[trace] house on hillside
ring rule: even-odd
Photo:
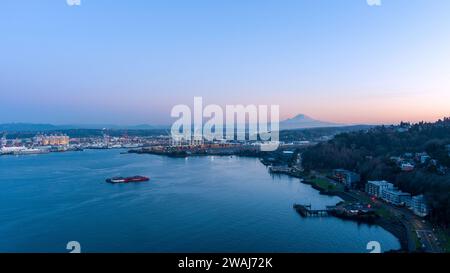
[[[406,163],[402,163],[400,167],[403,172],[409,172],[414,171],[415,166],[412,164],[408,162],[404,162]]]
[[[430,157],[426,152],[421,152],[423,153],[416,153],[415,160],[415,161],[421,163],[419,164],[424,164],[428,162],[431,158]]]

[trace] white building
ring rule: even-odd
[[[45,146],[65,146],[69,145],[70,139],[67,135],[38,135],[33,138],[33,142],[38,145]]]
[[[403,192],[395,188],[391,189],[383,189],[381,198],[387,202],[397,206],[404,205],[408,207],[412,206],[411,205],[411,195],[412,194]]]
[[[409,172],[414,170],[415,166],[413,164],[409,163],[402,163],[401,166],[401,170],[405,172]]]
[[[369,181],[366,185],[366,191],[369,195],[374,196],[394,205],[400,206],[403,205],[407,207],[411,210],[417,215],[421,217],[426,217],[429,213],[429,208],[423,195],[420,195],[412,197],[410,193],[403,192],[395,188],[393,184],[383,180],[384,181]]]
[[[0,148],[5,147],[7,144],[7,140],[5,136],[3,136],[0,140]]]
[[[381,199],[383,190],[392,189],[394,189],[394,185],[393,184],[383,180],[384,181],[368,181],[368,183],[366,185],[366,191],[369,195],[374,196]]]
[[[413,212],[417,215],[421,217],[424,217],[428,215],[429,211],[425,198],[423,195],[420,195],[412,197],[410,207]]]

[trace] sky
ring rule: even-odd
[[[396,123],[400,121],[431,121],[450,115],[450,0],[381,0],[381,6],[369,6],[365,0],[93,0],[81,0],[80,6],[70,6],[63,0],[1,0],[0,12],[0,123],[19,122],[66,124],[166,124],[171,122],[170,111],[177,104],[193,104],[194,96],[202,96],[205,104],[280,105],[280,114],[283,119],[302,113],[321,120],[343,123]]]

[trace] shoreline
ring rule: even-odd
[[[341,215],[336,214],[332,214],[332,216],[346,221],[350,221],[355,222],[359,224],[375,225],[379,226],[384,229],[390,233],[399,240],[400,245],[400,249],[393,251],[396,252],[408,252],[409,248],[408,230],[404,224],[399,219],[394,220],[390,220],[384,217],[380,216],[368,221],[353,217],[345,217]],[[349,195],[344,192],[323,190],[324,189],[316,185],[312,182],[299,177],[300,176],[287,174],[288,176],[300,178],[300,183],[309,185],[320,193],[318,194],[329,196],[336,196],[342,199],[347,202],[354,202],[359,200]]]
[[[357,224],[376,225],[382,228],[393,235],[400,243],[400,248],[397,250],[392,250],[389,252],[408,252],[410,248],[408,237],[408,230],[404,223],[397,219],[395,220],[391,220],[381,216],[369,221],[336,215],[331,216],[346,221],[351,221],[357,223]],[[290,177],[299,178],[299,182],[310,186],[314,189],[317,190],[320,195],[334,196],[338,197],[347,202],[355,202],[359,200],[344,192],[330,190],[326,190],[318,186],[314,183],[305,179],[300,174],[289,172],[273,172],[273,174],[277,174],[286,175]],[[134,150],[130,150],[129,153],[144,154],[152,154],[161,156],[174,157],[207,156],[211,156],[214,154],[195,154],[179,156],[168,155],[167,153],[137,152]],[[231,156],[229,154],[216,154],[214,156]],[[248,155],[233,154],[232,156],[236,156],[249,157]],[[265,166],[268,166],[264,162],[260,162]],[[252,157],[259,157],[253,155]]]
[[[384,229],[396,237],[400,244],[400,249],[392,251],[395,252],[409,252],[411,246],[408,237],[408,230],[404,223],[398,219],[392,220],[386,218],[382,216],[379,216],[369,221],[353,217],[345,217],[341,215],[333,214],[332,216],[343,220],[355,222],[359,224],[377,225]],[[299,178],[299,182],[310,186],[319,192],[319,194],[329,196],[335,196],[341,198],[345,202],[356,202],[360,200],[350,195],[345,192],[332,190],[326,190],[321,187],[316,185],[315,183],[304,178],[301,174],[289,171],[289,172],[281,171],[283,172],[274,172],[275,174],[286,175],[290,177]]]

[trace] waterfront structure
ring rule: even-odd
[[[26,150],[26,147],[22,146],[17,146],[19,147],[13,146],[11,147],[2,147],[0,150],[0,154],[14,154],[21,151]]]
[[[35,143],[42,146],[65,146],[69,145],[70,139],[67,135],[49,135],[51,136],[43,135],[37,135],[34,139],[34,143]]]
[[[429,211],[424,195],[419,195],[411,198],[410,209],[417,215],[421,217],[424,217],[428,215]]]
[[[45,149],[37,148],[27,148],[19,150],[13,152],[14,155],[25,155],[42,154],[49,153],[49,150]]]
[[[405,206],[411,210],[415,214],[421,217],[426,217],[429,213],[429,208],[423,195],[414,196],[412,197],[410,193],[403,192],[395,188],[393,184],[384,180],[382,181],[368,181],[366,185],[366,193],[374,197],[380,198],[385,201],[394,205],[399,206]]]
[[[196,139],[193,137],[192,137],[189,139],[182,138],[178,139],[171,139],[171,146],[200,146],[204,144],[206,144],[205,143],[204,139]]]
[[[381,197],[383,200],[394,205],[399,206],[404,206],[402,205],[409,207],[411,206],[411,195],[410,193],[402,192],[402,191],[395,188],[389,188],[391,189],[386,189],[382,190]]]
[[[394,189],[394,185],[384,180],[382,181],[368,181],[368,183],[366,185],[366,192],[370,195],[375,197],[380,198],[382,197],[382,193],[384,190],[393,189]]]
[[[7,144],[7,140],[5,136],[1,136],[3,137],[0,139],[0,148],[5,147]]]
[[[336,169],[334,170],[333,171],[333,177],[340,182],[344,184],[348,187],[350,188],[354,187],[354,185],[360,181],[360,175],[356,173],[343,169]]]

